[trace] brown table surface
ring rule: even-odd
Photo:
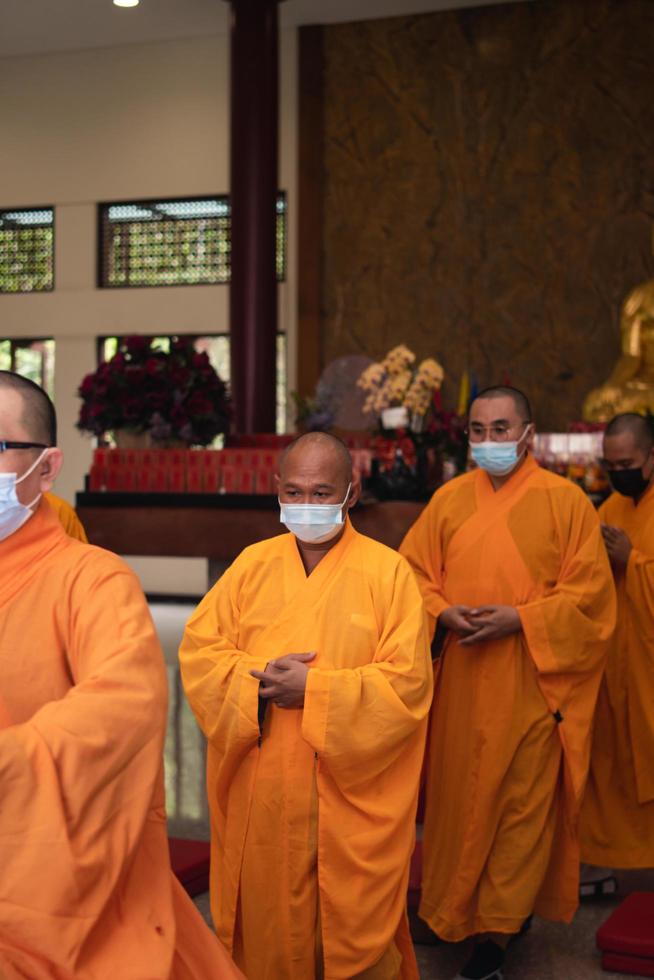
[[[123,555],[174,557],[204,557],[212,560],[232,561],[246,546],[286,531],[279,521],[279,509],[275,498],[239,497],[235,495],[215,501],[209,507],[196,497],[190,507],[187,494],[166,500],[164,495],[110,494],[81,493],[77,495],[77,512],[91,543]],[[359,505],[350,515],[357,530],[393,548],[397,548],[406,532],[424,508],[424,503],[409,501],[389,501]]]

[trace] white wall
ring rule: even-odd
[[[0,60],[0,207],[55,205],[55,291],[44,295],[0,295],[0,337],[51,336],[56,340],[55,399],[60,422],[60,442],[67,460],[56,491],[72,502],[91,460],[91,442],[74,429],[79,403],[74,393],[83,375],[95,368],[97,335],[133,332],[212,332],[228,330],[228,286],[209,286],[103,290],[96,289],[96,204],[101,201],[223,193],[229,191],[229,38],[224,34],[204,38]],[[296,60],[296,30],[281,31],[280,70],[280,185],[288,195],[288,278],[279,288],[279,324],[288,332],[289,388],[294,388],[296,373]],[[190,593],[204,590],[206,563],[198,560],[196,576],[183,573]],[[152,584],[147,579],[147,562],[138,563],[146,588],[163,592],[160,570]],[[182,579],[171,568],[171,582]]]

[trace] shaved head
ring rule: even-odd
[[[505,386],[491,386],[484,389],[478,393],[472,404],[478,401],[488,399],[494,399],[510,397],[514,403],[516,411],[523,422],[532,422],[532,415],[530,403],[526,395],[520,390],[511,386],[507,385]]]
[[[629,434],[633,437],[634,445],[646,453],[650,452],[654,446],[654,430],[651,418],[635,413],[623,413],[614,417],[608,424],[605,430],[604,439]]]
[[[350,453],[346,445],[338,438],[328,433],[322,432],[310,432],[300,436],[285,449],[280,458],[279,468],[282,478],[291,463],[296,464],[306,455],[307,459],[324,458],[326,466],[337,474],[345,487],[352,482],[352,461]]]
[[[20,395],[22,406],[22,416],[20,420],[31,440],[41,443],[47,446],[55,446],[57,439],[56,413],[52,401],[43,389],[28,379],[14,372],[0,370],[0,393],[4,390],[10,390]]]
[[[482,388],[472,404],[487,398],[511,398],[518,414],[523,422],[531,422],[531,406],[525,393],[518,388],[514,388],[509,385],[492,385],[488,388]]]

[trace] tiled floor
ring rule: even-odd
[[[151,608],[164,650],[170,685],[169,727],[166,743],[166,782],[170,832],[176,836],[208,839],[208,818],[204,780],[204,745],[182,691],[177,664],[177,651],[184,624],[193,607],[185,604],[152,604]],[[506,980],[589,980],[600,977],[609,980],[620,975],[602,972],[599,955],[595,948],[595,932],[623,896],[633,890],[654,890],[654,871],[620,875],[620,897],[585,901],[571,926],[555,924],[536,919],[530,932],[511,947],[503,973]],[[451,980],[466,959],[470,946],[468,942],[454,945],[416,945],[422,980]],[[210,923],[208,895],[201,895],[195,900],[206,919]]]

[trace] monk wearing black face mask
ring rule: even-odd
[[[607,427],[604,438],[604,464],[615,492],[601,507],[602,531],[615,579],[618,602],[618,619],[597,704],[588,786],[582,813],[581,836],[582,859],[597,870],[586,869],[581,880],[599,885],[608,880],[613,868],[648,868],[654,866],[654,769],[650,763],[654,754],[654,688],[651,666],[654,656],[654,434],[649,419],[630,413],[616,416]]]

